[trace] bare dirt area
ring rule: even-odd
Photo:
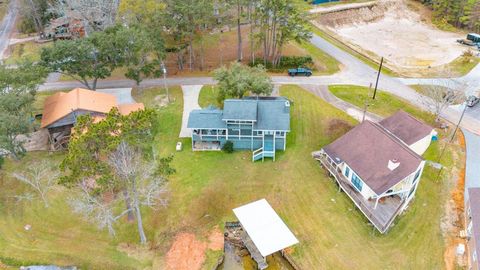
[[[445,213],[441,221],[441,225],[442,233],[445,238],[445,242],[446,246],[444,256],[445,268],[448,270],[453,270],[465,267],[466,265],[466,260],[465,256],[458,256],[456,253],[456,249],[459,244],[466,244],[466,241],[460,237],[460,232],[464,227],[464,196],[465,174],[465,167],[454,170],[451,177],[457,177],[453,184],[454,184],[453,190],[451,192],[450,197],[445,206]],[[458,144],[465,150],[465,140],[463,134],[459,133],[458,140]],[[461,157],[455,156],[456,159]],[[462,162],[465,163],[465,162],[462,158]]]
[[[432,67],[444,65],[451,62],[463,54],[466,48],[455,41],[464,37],[460,34],[442,31],[431,25],[425,15],[420,10],[411,8],[412,4],[407,4],[406,0],[379,0],[377,4],[372,6],[344,10],[322,14],[316,22],[325,27],[346,42],[364,51],[371,52],[379,56],[384,56],[390,65],[402,68]]]
[[[184,232],[177,234],[172,245],[165,258],[166,266],[166,270],[200,270],[205,261],[207,248],[215,251],[222,250],[224,245],[224,236],[218,227],[216,227],[208,234],[206,241],[197,238],[195,234]]]

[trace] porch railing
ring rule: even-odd
[[[390,218],[386,222],[382,222],[376,215],[375,210],[370,207],[365,201],[361,194],[358,193],[350,182],[340,173],[337,170],[333,165],[328,162],[327,158],[323,155],[315,153],[314,158],[320,162],[328,171],[335,179],[339,185],[342,190],[344,191],[367,218],[382,234],[386,232],[392,223],[395,218],[400,212],[403,207],[404,201],[398,207]]]

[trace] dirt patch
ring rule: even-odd
[[[429,24],[421,15],[421,13],[410,9],[406,2],[402,0],[382,0],[373,7],[369,7],[326,14],[323,18],[319,18],[316,22],[325,26],[332,32],[339,36],[342,40],[362,50],[373,52],[377,55],[386,57],[388,64],[402,68],[431,67],[443,65],[451,62],[462,54],[466,47],[457,44],[456,39],[464,38],[458,34],[442,31]]]
[[[222,250],[224,246],[224,236],[223,234],[217,226],[214,229],[210,234],[208,238],[208,243],[209,241],[208,248],[215,251]]]
[[[462,166],[462,168],[451,173],[453,176],[457,175],[456,181],[454,182],[455,186],[451,192],[451,198],[447,203],[445,207],[445,213],[441,221],[441,227],[446,243],[446,247],[444,255],[444,261],[447,270],[452,270],[457,269],[457,266],[464,267],[466,264],[466,260],[465,256],[457,256],[456,249],[459,244],[466,244],[464,239],[460,238],[460,231],[465,227],[463,214],[464,212],[464,196],[465,174],[465,166]],[[457,137],[458,143],[465,150],[465,140],[461,131]],[[462,158],[455,155],[455,159]],[[461,161],[465,164],[465,160]]]
[[[344,134],[351,129],[352,129],[353,126],[349,123],[343,120],[339,119],[331,119],[328,124],[327,135],[335,138],[340,136]]]
[[[164,107],[169,104],[167,96],[163,94],[162,95],[158,95],[154,98],[155,104],[156,106],[160,107]]]
[[[205,252],[207,248],[207,244],[197,239],[193,233],[181,233],[176,236],[173,244],[166,256],[166,269],[171,270],[195,270],[200,269],[203,264],[205,260]]]

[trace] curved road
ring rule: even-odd
[[[346,84],[352,84],[366,86],[375,82],[377,71],[353,56],[337,47],[320,37],[314,34],[311,40],[311,43],[339,61],[345,68],[342,72],[328,76],[296,77],[292,78],[287,76],[273,76],[272,79],[275,84],[292,84],[315,85]],[[418,106],[427,110],[431,110],[424,101],[426,99],[407,85],[412,84],[414,79],[400,79],[381,74],[378,88],[405,99]],[[213,84],[216,82],[210,77],[176,77],[167,79],[168,85],[194,85]],[[462,122],[462,127],[480,135],[480,115],[472,113],[467,113]],[[77,87],[82,87],[81,83],[69,81],[70,82],[54,82],[46,83],[40,87],[40,91],[49,90],[67,89]],[[105,80],[98,82],[98,88],[131,87],[135,85],[133,81],[129,80]],[[451,122],[455,123],[459,120],[461,113],[458,109],[452,108],[447,108],[441,116]],[[463,78],[473,84],[479,80],[480,66],[477,66],[472,72]],[[140,86],[159,86],[163,84],[163,79],[150,79],[142,82]]]
[[[17,0],[12,0],[9,5],[8,8],[7,12],[0,24],[0,60],[3,59],[4,52],[5,52],[8,47],[9,43],[9,38],[11,33],[14,29],[15,23],[16,18],[18,14]]]

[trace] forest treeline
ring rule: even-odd
[[[455,27],[467,29],[471,31],[480,32],[480,0],[416,0],[424,4],[432,9],[434,13],[434,17],[435,21],[439,24],[449,24]]]

